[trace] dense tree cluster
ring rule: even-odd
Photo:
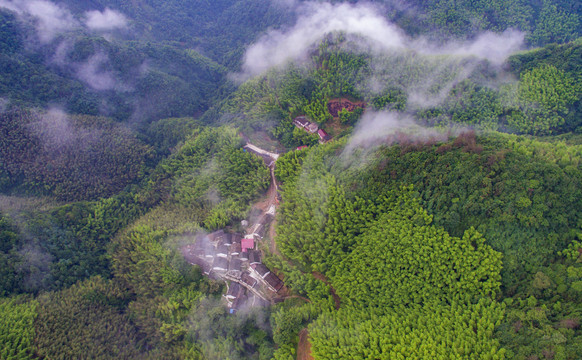
[[[25,297],[16,297],[12,298],[0,298],[0,358],[5,359],[13,359],[24,360],[33,358],[33,340],[35,337],[34,322],[37,315],[37,301],[29,300]]]
[[[309,326],[309,334],[312,344],[312,354],[315,359],[469,359],[504,359],[505,350],[499,348],[499,341],[493,338],[494,327],[500,323],[504,313],[502,306],[494,302],[482,300],[476,304],[468,305],[454,300],[450,306],[444,306],[431,303],[421,306],[405,306],[385,309],[373,312],[343,308],[336,312],[325,313]]]
[[[121,190],[127,185],[141,178],[151,152],[150,148],[137,139],[129,130],[104,118],[86,117],[81,116],[71,117],[59,112],[36,113],[28,110],[19,110],[1,114],[0,132],[3,145],[0,151],[0,186],[4,192],[16,187],[33,192],[50,194],[61,200],[84,200],[113,195]]]
[[[239,73],[244,47],[257,41],[267,29],[284,31],[310,8],[301,1],[235,0],[183,1],[60,0],[58,4],[80,22],[90,10],[117,9],[129,19],[126,29],[97,33],[81,25],[45,43],[37,43],[34,19],[1,7],[0,22],[0,359],[295,359],[309,345],[314,359],[452,359],[577,360],[582,352],[582,116],[582,8],[574,1],[464,0],[388,2],[367,2],[410,36],[438,43],[474,39],[485,31],[523,30],[527,45],[543,47],[514,54],[501,66],[473,57],[398,49],[377,52],[361,35],[333,32],[309,48],[305,58],[238,84],[228,74]],[[228,313],[221,296],[226,287],[186,261],[180,249],[202,233],[221,228],[240,232],[252,206],[268,188],[271,177],[263,159],[242,148],[247,141],[282,151],[274,170],[278,205],[274,228],[258,243],[264,264],[286,282],[274,306]],[[293,125],[294,118],[303,115],[330,134],[333,140],[319,146],[319,137]],[[427,127],[418,134],[402,130],[381,139],[392,117]],[[351,132],[360,139],[371,133],[375,141],[351,142]]]

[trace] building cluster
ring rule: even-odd
[[[316,133],[319,137],[319,142],[324,143],[330,140],[331,138],[323,129],[319,129],[318,125],[307,120],[306,116],[301,116],[294,118],[293,123],[296,127],[304,129],[307,133]]]
[[[232,314],[250,300],[255,304],[268,304],[273,297],[283,288],[283,282],[262,263],[260,251],[256,249],[256,242],[264,237],[267,228],[274,215],[274,206],[250,229],[247,235],[234,234],[219,230],[210,234],[196,236],[196,242],[183,246],[182,251],[185,258],[190,264],[199,266],[204,274],[216,279],[222,279],[230,281],[225,298]]]

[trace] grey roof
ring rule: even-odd
[[[264,278],[270,271],[263,263],[259,264],[252,265],[252,267],[260,276]]]
[[[259,224],[253,233],[260,237],[264,237],[266,229],[265,225],[261,224]]]
[[[224,245],[219,245],[217,248],[216,254],[219,255],[224,254],[225,256],[228,255],[229,248],[226,245],[222,244]]]
[[[233,243],[233,244],[230,249],[232,255],[236,255],[240,253],[242,249],[240,243]]]
[[[239,244],[241,243],[242,235],[237,233],[236,233],[232,235],[232,244],[238,243]]]
[[[247,251],[241,251],[239,255],[239,258],[244,261],[248,260],[248,256],[249,252]]]
[[[216,241],[221,240],[224,235],[224,231],[223,230],[219,230],[212,233],[208,234],[208,238],[212,241]]]
[[[197,257],[190,260],[188,260],[190,264],[199,266],[201,269],[203,273],[209,273],[212,268],[212,266],[207,262]]]
[[[294,123],[299,125],[303,127],[304,127],[310,124],[310,123],[306,118],[305,116],[297,116],[293,121]]]
[[[260,251],[256,250],[250,250],[248,256],[249,263],[252,265],[253,264],[257,264],[261,263],[261,256]]]
[[[237,298],[242,295],[242,294],[244,291],[244,289],[239,283],[235,282],[231,282],[229,286],[228,292],[227,292],[226,296],[229,297]]]
[[[269,273],[264,279],[267,284],[277,292],[283,287],[283,284],[281,280],[274,274],[273,273]]]
[[[251,277],[249,273],[247,272],[243,272],[241,276],[241,280],[246,284],[252,288],[253,287],[257,284],[257,280]]]
[[[213,265],[213,269],[216,270],[224,270],[224,271],[228,270],[229,263],[227,259],[222,257],[216,257],[214,260]]]
[[[241,271],[242,265],[242,261],[238,258],[232,258],[230,262],[230,266],[229,270],[236,271]]]
[[[230,246],[232,243],[232,239],[233,235],[229,233],[226,233],[223,238],[223,244],[227,246]]]

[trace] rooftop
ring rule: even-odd
[[[263,278],[271,271],[263,264],[261,263],[259,264],[254,264],[250,266]]]
[[[243,238],[241,241],[241,243],[242,251],[246,251],[249,249],[253,249],[254,247],[254,239],[252,238]]]

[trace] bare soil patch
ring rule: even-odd
[[[360,101],[358,102],[353,102],[346,98],[340,98],[338,99],[333,99],[328,102],[328,110],[331,115],[335,118],[337,118],[340,111],[346,109],[351,112],[357,108],[365,108],[366,104]]]
[[[305,328],[299,332],[299,340],[297,352],[297,360],[314,360],[314,359],[311,354],[311,345],[309,341],[308,332],[307,328]]]

